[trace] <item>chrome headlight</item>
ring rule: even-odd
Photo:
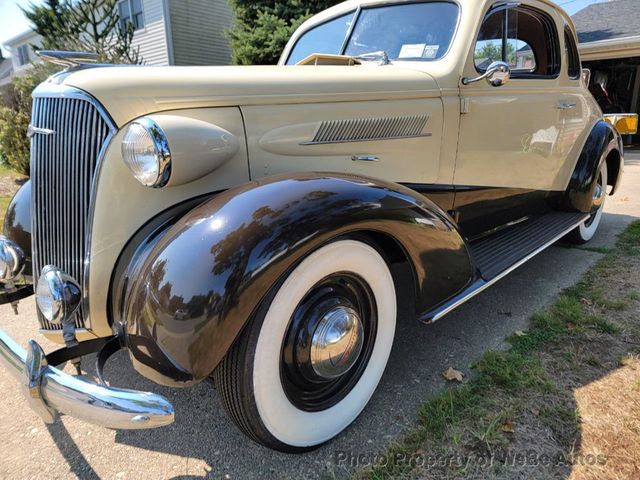
[[[72,278],[54,266],[49,265],[44,268],[38,282],[36,290],[36,302],[39,310],[48,321],[52,323],[57,324],[69,318],[74,314],[80,303],[81,299],[81,291],[78,283]]]
[[[13,242],[4,237],[0,237],[0,280],[12,280],[21,273],[25,265],[25,256],[21,248],[19,247]]]
[[[122,143],[122,154],[125,163],[136,179],[145,186],[156,188],[163,188],[168,182],[171,175],[171,155],[166,137],[160,126],[147,116],[134,121],[126,127]]]

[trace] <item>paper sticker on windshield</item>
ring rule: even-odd
[[[422,58],[426,43],[425,45],[423,42],[422,44],[404,44],[401,49],[398,58],[402,59],[403,58]]]
[[[426,45],[424,48],[422,55],[423,58],[431,59],[436,58],[438,51],[440,47],[439,45]]]

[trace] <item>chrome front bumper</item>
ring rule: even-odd
[[[170,425],[174,420],[174,408],[163,396],[149,393],[113,388],[97,384],[80,377],[70,375],[48,365],[43,350],[34,340],[30,340],[26,351],[0,329],[0,362],[23,384],[29,405],[48,423],[52,423],[58,413],[68,415],[93,424],[113,429],[146,429]]]

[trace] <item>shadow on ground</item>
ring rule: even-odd
[[[106,378],[112,385],[155,392],[166,396],[176,407],[176,424],[158,430],[118,431],[115,437],[116,443],[203,461],[211,468],[191,478],[230,476],[240,478],[311,478],[344,477],[354,466],[338,464],[337,458],[356,458],[360,455],[370,458],[415,425],[417,408],[430,396],[446,387],[440,373],[451,365],[469,375],[469,365],[486,350],[505,347],[504,338],[519,329],[525,329],[532,313],[549,305],[561,290],[574,284],[601,255],[597,253],[574,249],[552,247],[481,295],[473,299],[438,323],[425,327],[415,321],[410,305],[400,305],[397,335],[391,358],[380,386],[363,415],[337,439],[313,452],[302,455],[287,455],[273,452],[253,443],[239,431],[226,415],[211,384],[206,383],[184,390],[163,388],[143,378],[132,369],[126,353],[118,353],[106,367]],[[97,478],[97,474],[83,456],[65,426],[59,423],[49,427],[49,432],[74,473],[82,478]],[[621,215],[607,215],[605,221],[627,223],[633,218]],[[84,366],[91,372],[93,359],[86,359]]]

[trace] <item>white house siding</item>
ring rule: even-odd
[[[20,75],[28,72],[32,63],[40,62],[40,60],[32,49],[32,45],[39,45],[42,39],[38,34],[30,30],[29,30],[9,40],[3,45],[11,54],[11,60],[13,64],[13,74]],[[21,65],[18,62],[18,49],[22,46],[26,46],[28,55],[28,63]]]
[[[231,26],[232,18],[232,12],[226,0],[167,0],[169,4],[173,51],[175,65],[226,65],[230,63],[231,53],[225,31]]]
[[[164,0],[143,0],[143,11],[145,26],[135,33],[132,44],[139,48],[140,54],[145,64],[150,65],[169,65],[170,61],[167,43],[167,39],[164,14]]]

